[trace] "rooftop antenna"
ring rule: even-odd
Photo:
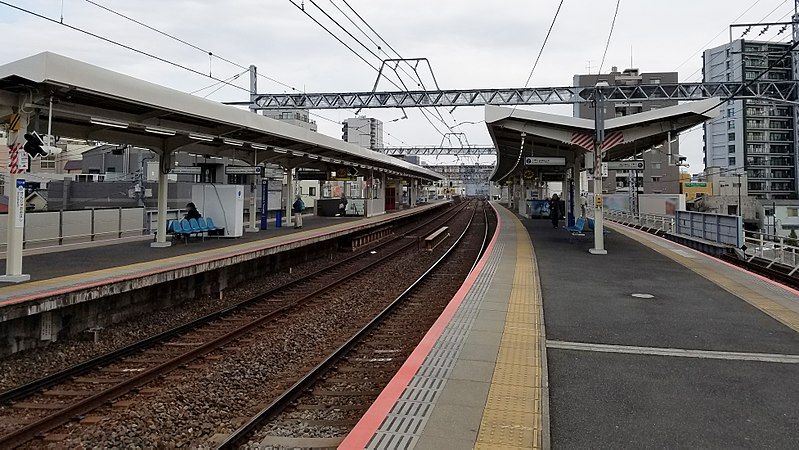
[[[631,43],[630,50],[630,56],[631,60],[630,63],[630,67],[631,69],[635,67],[633,63],[633,46]]]

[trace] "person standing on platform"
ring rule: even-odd
[[[193,202],[189,202],[186,206],[187,210],[185,217],[186,220],[197,219],[201,218],[202,217],[198,210],[197,210],[196,206]]]
[[[300,195],[296,195],[295,201],[292,206],[292,210],[294,217],[295,224],[294,229],[303,228],[302,219],[302,213],[304,212],[305,208],[304,202],[302,200]]]
[[[558,194],[553,194],[553,195],[549,203],[550,214],[550,218],[552,222],[553,228],[558,228],[558,224],[560,216],[560,200]]]
[[[338,216],[344,217],[346,214],[346,209],[348,202],[348,201],[345,194],[343,192],[340,199],[339,207]]]

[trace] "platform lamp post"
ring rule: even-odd
[[[607,87],[607,83],[599,83],[596,86],[594,92],[595,120],[594,159],[594,195],[595,199],[594,218],[594,248],[588,249],[591,254],[605,255],[607,252],[604,247],[604,230],[602,188],[603,181],[602,174],[602,145],[604,141],[605,134],[604,125],[604,109],[605,103],[604,94],[602,90],[603,85]]]

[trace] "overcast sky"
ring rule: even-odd
[[[255,64],[260,72],[306,92],[370,91],[377,73],[334,39],[288,0],[164,1],[93,0],[241,65]],[[430,59],[439,85],[445,89],[523,87],[560,0],[511,1],[507,0],[348,0],[349,4],[404,57],[425,57]],[[729,23],[789,19],[794,3],[788,0],[622,0],[603,70],[633,66],[645,72],[678,70],[682,81],[698,81],[701,77],[701,49],[727,42]],[[5,38],[0,50],[0,64],[45,51],[51,51],[190,93],[211,84],[212,80],[1,5],[0,20]],[[574,74],[598,71],[614,11],[616,0],[565,0],[554,29],[531,81],[531,86],[570,86]],[[200,52],[105,11],[84,0],[10,0],[15,4],[60,21],[63,6],[63,21],[192,68],[226,80],[242,70]],[[408,110],[409,119],[403,119],[400,110],[366,110],[362,112],[385,121],[386,145],[440,145],[444,137],[416,110]],[[466,134],[470,144],[491,144],[483,120],[483,107],[459,108],[451,115],[445,108],[439,111],[450,126],[463,122],[479,122],[454,128]],[[702,170],[702,131],[691,132],[681,138],[681,153],[687,156],[693,173]],[[341,138],[341,126],[336,123],[354,115],[354,111],[316,111],[333,122],[316,117],[320,132]],[[313,0],[382,57],[377,48],[334,8],[332,1],[347,12],[342,0]],[[327,19],[309,0],[304,1],[306,10],[332,29],[375,65],[380,63]],[[198,92],[218,101],[246,101],[246,92],[230,87]],[[288,88],[259,77],[260,92],[288,92]],[[571,115],[571,106],[545,106],[534,110]],[[787,39],[788,32],[778,37],[774,28],[761,37],[767,40]],[[246,73],[233,82],[246,88],[249,82]],[[433,86],[429,71],[420,71],[428,87]],[[449,132],[437,118],[432,120],[441,132]],[[385,81],[381,81],[380,88],[395,89]]]

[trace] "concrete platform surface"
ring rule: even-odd
[[[575,237],[562,229],[553,230],[548,220],[524,220],[539,259],[548,347],[551,438],[554,448],[739,448],[746,447],[799,448],[799,343],[799,299],[794,292],[714,258],[657,237],[621,226],[612,226],[606,240],[607,255],[589,255],[593,236]],[[649,294],[651,299],[632,294]]]

